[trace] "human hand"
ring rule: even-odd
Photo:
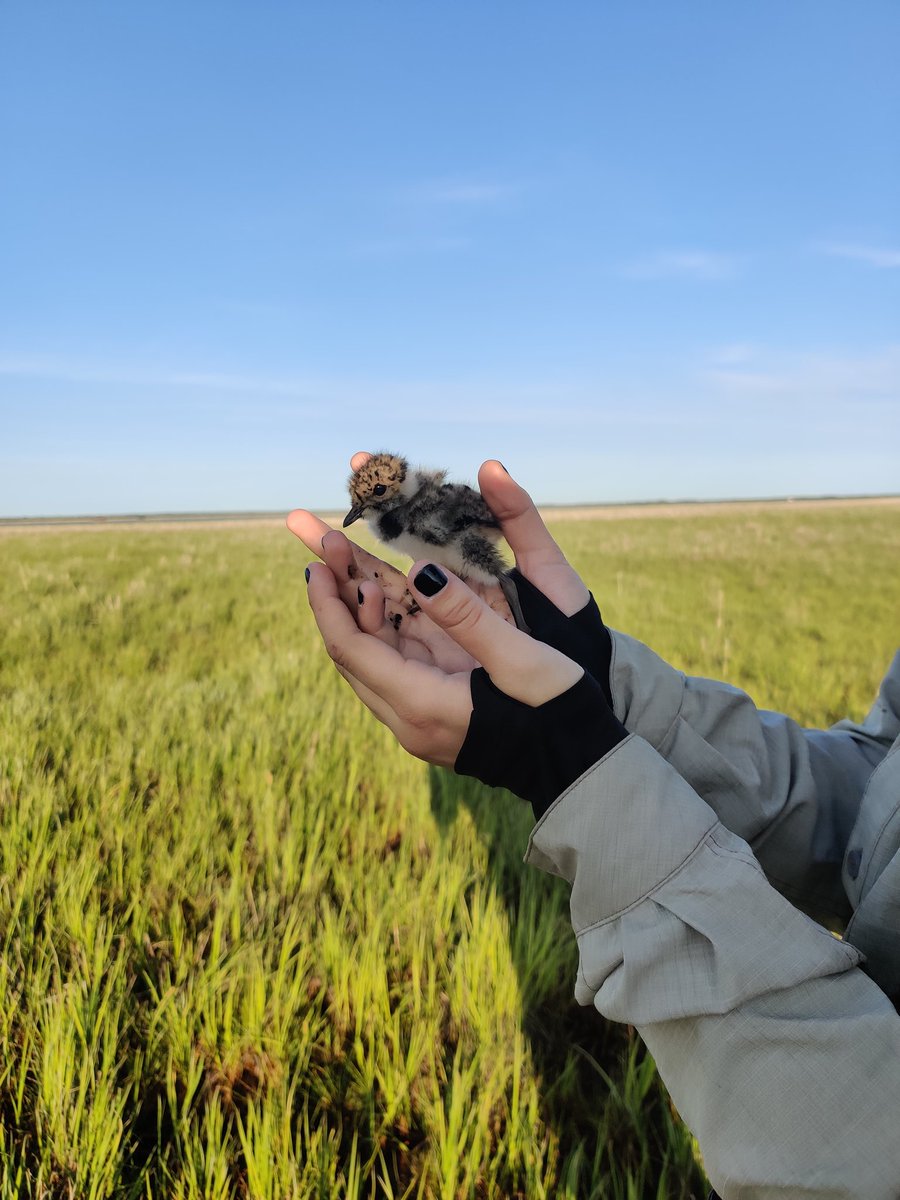
[[[406,577],[401,571],[362,548],[306,510],[295,510],[288,516],[287,525],[309,550],[319,555],[332,574],[340,597],[350,612],[357,616],[361,627],[399,652],[405,660],[436,666],[448,673],[470,670],[479,664],[421,610],[409,588]],[[509,619],[509,609],[498,587],[489,602]],[[476,585],[482,595],[489,590],[485,585]]]
[[[479,489],[486,503],[500,523],[502,533],[514,554],[518,572],[538,587],[565,616],[572,615],[587,603],[589,596],[587,589],[550,534],[530,496],[510,475],[498,460],[487,460],[478,472]],[[350,459],[351,470],[356,471],[372,456],[369,452],[357,452]],[[493,608],[493,594],[500,590],[495,584],[486,598]]]
[[[595,680],[569,658],[509,625],[455,575],[422,561],[413,566],[406,586],[424,614],[471,658],[487,669],[452,671],[406,656],[379,635],[384,625],[385,596],[381,589],[369,583],[355,619],[341,597],[337,579],[330,568],[313,562],[309,568],[309,601],[328,652],[357,695],[413,755],[513,790],[541,810],[624,735]]]
[[[516,558],[517,568],[511,573],[532,635],[555,646],[595,674],[608,692],[609,636],[588,591],[545,526],[530,497],[495,459],[486,461],[479,472],[479,486]],[[333,571],[341,594],[351,611],[356,611],[359,594],[365,594],[364,579],[380,587],[386,596],[384,639],[401,650],[404,656],[449,670],[464,670],[477,664],[423,613],[416,612],[403,574],[351,542],[308,511],[300,509],[289,514],[287,525],[313,553],[320,555]],[[471,585],[494,610],[511,619],[506,599],[498,585]],[[372,455],[360,451],[351,457],[351,470],[356,470]]]

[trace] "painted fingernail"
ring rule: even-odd
[[[305,578],[308,585],[310,578],[310,568],[306,566],[305,571]]]
[[[364,596],[360,588],[358,588],[357,591],[358,604],[361,605],[364,603]]]
[[[441,590],[448,582],[447,577],[441,569],[433,564],[427,564],[416,576],[414,582],[417,589],[426,596],[431,597]]]

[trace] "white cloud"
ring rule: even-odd
[[[875,428],[895,427],[900,411],[900,343],[863,353],[781,352],[741,342],[709,349],[700,363],[686,361],[662,380],[654,375],[622,380],[599,371],[587,376],[529,379],[506,375],[454,379],[282,374],[238,374],[204,366],[165,364],[160,367],[120,363],[107,367],[54,355],[22,359],[0,356],[0,380],[40,380],[64,385],[53,393],[75,403],[119,409],[147,407],[150,394],[154,408],[214,415],[217,424],[257,425],[278,422],[290,427],[331,419],[336,412],[351,425],[375,413],[414,414],[414,424],[422,428],[511,425],[552,431],[630,429],[647,433],[691,427],[706,431],[742,420],[755,428],[762,404],[782,428],[800,429],[829,420],[851,427],[859,421],[863,405]],[[11,400],[15,386],[6,385]]]
[[[359,243],[349,252],[355,257],[374,259],[388,259],[417,255],[444,255],[457,253],[469,249],[471,245],[471,239],[463,236],[411,236],[377,238]]]
[[[513,197],[522,190],[522,184],[489,180],[483,180],[461,177],[451,177],[428,181],[412,186],[403,193],[403,199],[417,203],[439,206],[480,207],[493,205]]]
[[[309,392],[309,381],[284,377],[240,375],[226,372],[175,369],[159,370],[138,364],[99,366],[88,361],[71,360],[53,356],[26,358],[0,356],[0,377],[45,380],[76,384],[112,384],[143,387],[182,388],[221,392],[242,392],[269,395],[296,395]]]
[[[817,248],[824,255],[852,260],[872,266],[878,269],[900,269],[900,250],[855,243],[821,243]]]
[[[710,362],[717,367],[732,367],[747,364],[755,358],[759,350],[753,343],[730,343],[714,348],[710,353]]]
[[[709,368],[703,372],[705,379],[720,390],[788,402],[811,402],[818,404],[825,400],[849,403],[861,400],[889,402],[895,409],[900,401],[900,345],[892,345],[868,353],[852,354],[808,353],[780,354],[756,350],[743,359],[723,359],[721,350],[711,354]]]
[[[733,278],[739,273],[740,262],[736,256],[700,250],[661,251],[639,258],[623,266],[621,272],[625,277],[635,279],[687,279],[703,281],[720,281]]]

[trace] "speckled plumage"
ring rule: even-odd
[[[500,536],[500,525],[479,493],[467,485],[446,482],[446,471],[413,468],[400,456],[383,452],[375,455],[350,476],[349,487],[352,506],[344,521],[345,527],[362,517],[377,538],[388,547],[409,555],[414,559],[431,558],[448,567],[461,577],[483,583],[499,581],[508,569],[494,544]]]

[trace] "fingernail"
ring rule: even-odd
[[[358,588],[357,591],[358,604],[361,605],[364,603],[364,596],[360,588]]]
[[[427,564],[416,576],[414,582],[417,589],[426,596],[431,597],[441,590],[448,582],[447,577],[441,569],[433,564]]]
[[[508,470],[503,463],[498,460],[499,464],[504,471],[505,473],[509,474]]]
[[[306,566],[305,571],[305,578],[308,585],[310,578],[310,568]]]

